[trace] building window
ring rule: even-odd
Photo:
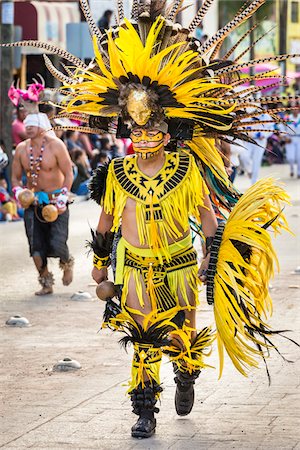
[[[297,1],[292,1],[291,4],[291,22],[294,23],[298,23],[299,9],[299,2]]]

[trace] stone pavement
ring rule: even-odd
[[[218,371],[213,369],[204,370],[196,384],[196,402],[192,412],[186,419],[176,416],[173,405],[175,388],[170,364],[165,360],[162,366],[162,380],[164,387],[156,435],[144,442],[130,438],[130,427],[137,418],[131,412],[130,404],[125,394],[130,365],[131,348],[127,354],[118,347],[119,336],[106,330],[99,331],[103,306],[99,301],[73,301],[69,299],[75,291],[82,290],[95,294],[90,275],[91,261],[87,259],[84,248],[85,240],[89,238],[89,224],[96,226],[99,207],[91,202],[77,202],[71,208],[70,246],[76,259],[74,283],[68,287],[62,286],[57,262],[53,260],[51,266],[56,278],[55,295],[44,298],[34,297],[33,292],[38,287],[36,275],[29,257],[22,223],[0,224],[1,271],[2,276],[0,329],[1,335],[1,386],[2,396],[0,449],[49,449],[53,450],[76,449],[156,449],[186,450],[203,449],[300,450],[300,406],[298,389],[300,384],[299,371],[300,350],[290,342],[279,338],[274,338],[284,357],[295,362],[289,364],[274,352],[268,363],[272,379],[270,387],[263,367],[250,374],[248,380],[239,375],[227,360],[222,380],[218,381]],[[287,234],[278,237],[275,246],[279,253],[281,272],[272,280],[271,291],[274,302],[273,328],[292,330],[288,335],[300,343],[300,317],[299,312],[300,274],[292,273],[299,264],[300,235],[295,237]],[[287,166],[274,166],[262,169],[261,174],[265,176],[274,174],[286,182],[294,203],[286,212],[292,230],[299,233],[300,201],[300,180],[289,180]],[[75,372],[52,372],[52,365],[66,356],[80,361],[82,369]],[[24,315],[33,326],[26,328],[5,327],[5,321],[14,314]],[[212,322],[212,310],[206,303],[202,292],[203,301],[199,313],[199,327]],[[243,191],[250,183],[241,176],[236,183]],[[209,362],[218,367],[216,348]]]

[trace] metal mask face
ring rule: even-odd
[[[131,139],[133,144],[133,149],[136,154],[141,156],[142,159],[147,159],[152,157],[158,153],[164,146],[164,135],[161,131],[157,130],[146,130],[141,128],[137,128],[132,131],[131,135]]]
[[[133,90],[128,94],[127,106],[127,110],[129,114],[136,124],[141,125],[145,125],[148,121],[150,117],[152,112],[149,106],[149,101],[147,93],[143,90]]]

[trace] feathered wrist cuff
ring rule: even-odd
[[[104,267],[108,267],[110,263],[110,256],[112,248],[114,233],[110,232],[107,232],[103,235],[91,229],[92,239],[91,241],[87,241],[87,246],[93,251],[94,255],[93,259],[93,263],[96,268],[100,269]]]

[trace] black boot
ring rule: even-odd
[[[157,401],[156,395],[162,391],[162,388],[156,384],[150,385],[149,381],[144,384],[146,385],[143,389],[140,383],[140,385],[130,393],[131,398],[133,407],[133,412],[139,416],[137,422],[132,426],[131,433],[132,437],[139,438],[148,438],[152,436],[155,432],[156,424],[156,420],[154,417],[154,413],[158,413],[159,409],[155,405]]]
[[[179,416],[183,416],[188,415],[191,411],[193,407],[194,403],[194,384],[200,373],[200,370],[194,371],[191,374],[187,372],[181,372],[178,368],[176,364],[174,364],[174,368],[175,376],[174,380],[176,384],[175,403],[175,407],[176,411]]]

